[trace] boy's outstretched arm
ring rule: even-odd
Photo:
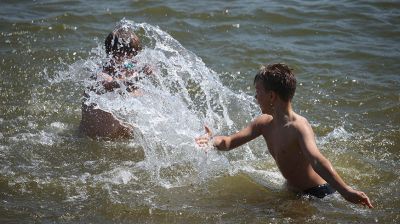
[[[251,122],[248,126],[236,133],[232,135],[226,136],[213,136],[212,132],[210,128],[206,126],[205,127],[206,134],[196,138],[197,145],[201,147],[207,147],[210,143],[219,150],[224,151],[229,151],[250,141],[261,135],[261,126],[263,122],[267,122],[269,118],[264,115],[261,115]]]
[[[353,202],[351,203],[361,204],[370,208],[373,208],[369,198],[364,192],[358,191],[353,189],[346,184],[335,170],[328,159],[327,159],[321,154],[316,145],[314,134],[311,127],[309,123],[305,121],[303,125],[299,129],[299,143],[302,151],[310,162],[314,170],[344,197],[348,201]]]

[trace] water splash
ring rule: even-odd
[[[207,67],[200,58],[183,47],[179,42],[157,27],[144,23],[136,23],[124,19],[120,21],[120,25],[131,27],[140,36],[145,47],[136,57],[138,63],[134,66],[139,68],[150,66],[154,73],[141,80],[137,84],[142,94],[138,96],[132,96],[123,87],[115,91],[99,95],[93,92],[89,93],[90,97],[87,103],[94,103],[101,109],[111,112],[120,119],[134,126],[134,137],[131,141],[143,148],[145,156],[144,160],[136,164],[135,168],[144,170],[150,173],[153,182],[167,188],[186,185],[226,173],[231,167],[229,158],[222,154],[212,150],[207,154],[197,148],[193,139],[203,133],[205,123],[214,129],[216,133],[232,132],[236,130],[232,116],[251,121],[251,116],[257,110],[253,98],[243,93],[236,93],[221,83],[217,73]],[[84,87],[92,86],[93,82],[89,77],[91,73],[101,71],[101,65],[104,61],[105,55],[104,50],[99,46],[91,51],[93,56],[83,61],[79,61],[70,66],[68,70],[60,72],[51,82],[56,83],[67,81],[71,81]],[[252,151],[247,149],[244,158],[253,158]]]

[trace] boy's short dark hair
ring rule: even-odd
[[[277,64],[272,64],[261,67],[260,71],[255,75],[254,83],[261,80],[266,90],[271,90],[277,93],[282,100],[287,102],[291,101],[295,93],[296,87],[296,79],[292,70],[286,65],[282,63],[275,63]]]
[[[106,37],[105,42],[105,49],[107,54],[112,54],[123,53],[136,55],[138,51],[140,51],[142,48],[140,41],[140,40],[136,35],[133,30],[133,29],[128,26],[120,26],[122,25],[118,26]]]

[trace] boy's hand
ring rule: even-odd
[[[350,189],[342,196],[348,201],[357,204],[361,204],[365,206],[368,206],[369,208],[373,208],[372,204],[371,204],[370,200],[367,195],[363,192],[352,189]]]
[[[212,133],[211,129],[207,126],[205,124],[205,134],[195,139],[197,145],[202,148],[206,148],[210,146],[210,142],[212,138]]]
[[[148,65],[145,65],[142,70],[146,75],[151,75],[155,72],[153,72],[153,68]]]

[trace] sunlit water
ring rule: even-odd
[[[1,2],[0,48],[1,73],[0,98],[0,223],[54,222],[135,223],[293,223],[374,223],[395,223],[400,221],[399,181],[400,69],[397,62],[400,58],[397,46],[399,5],[394,2],[329,3],[321,2],[264,3],[256,1],[251,4],[239,3],[125,2],[115,5],[77,1],[68,5],[62,2],[44,3]],[[195,147],[194,138],[204,133],[204,124],[209,125],[218,135],[238,131],[260,113],[254,101],[253,77],[261,63],[288,62],[295,70],[299,84],[294,101],[295,110],[309,119],[316,133],[319,147],[350,186],[365,191],[371,198],[376,208],[371,210],[350,204],[337,194],[322,200],[299,198],[284,187],[284,181],[261,138],[231,152],[203,151]],[[103,109],[112,112],[121,119],[135,126],[134,139],[112,142],[91,140],[79,133],[82,93],[91,83],[89,76],[100,69],[100,65],[105,58],[103,39],[118,21],[132,26],[143,41],[145,48],[137,57],[140,66],[151,65],[155,74],[137,83],[144,95],[133,97],[123,92],[92,95],[90,99]]]

